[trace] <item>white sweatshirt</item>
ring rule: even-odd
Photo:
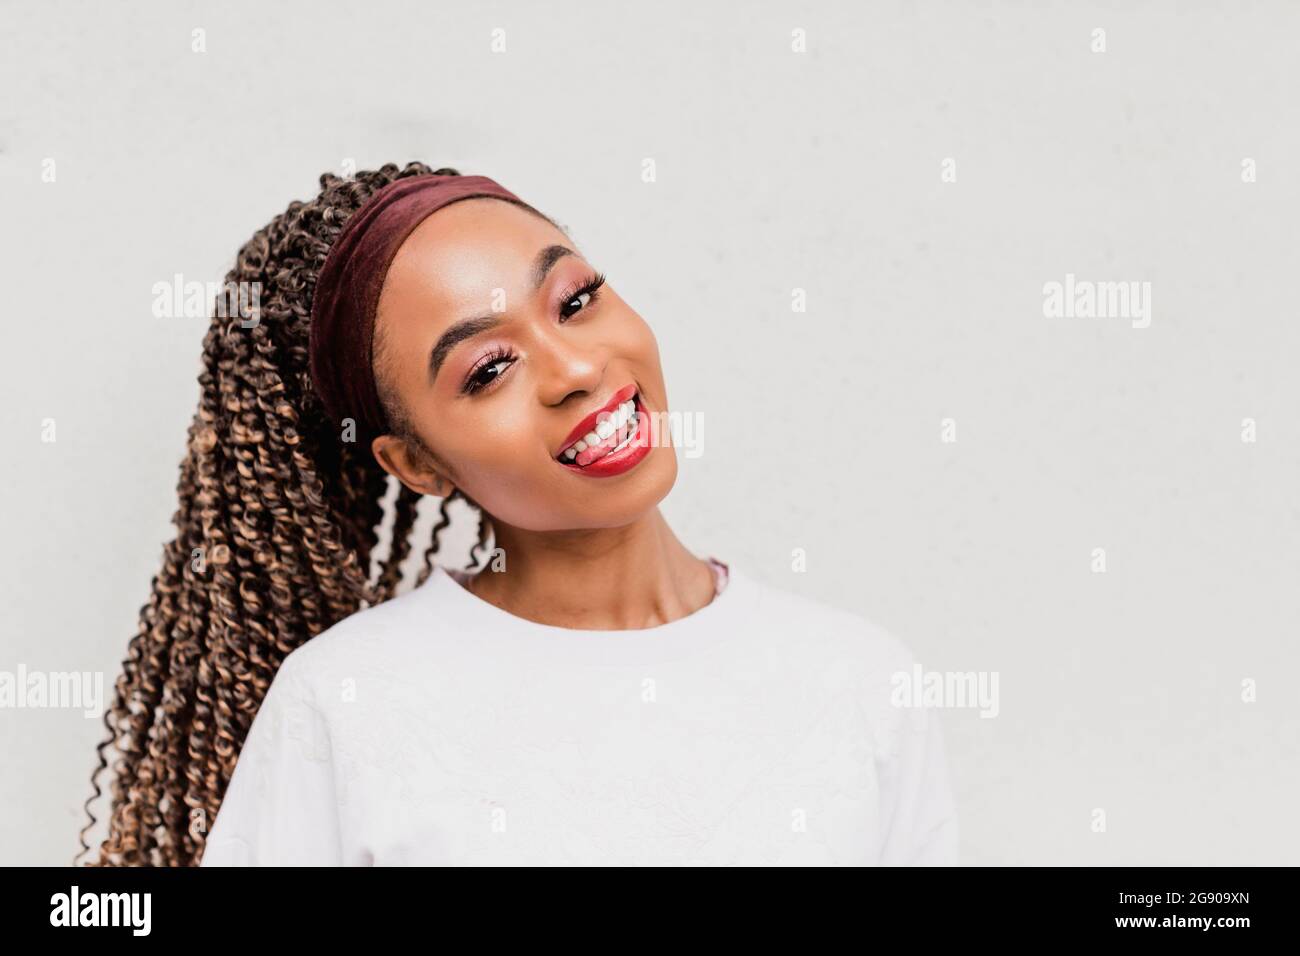
[[[956,864],[957,821],[936,712],[891,705],[891,674],[911,671],[913,658],[903,644],[860,617],[761,583],[733,566],[712,603],[669,624],[638,630],[578,630],[528,622],[476,596],[440,566],[421,587],[341,621],[286,656],[256,716],[211,831],[201,865],[790,865]]]

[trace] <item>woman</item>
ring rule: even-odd
[[[761,584],[736,566],[691,552],[671,531],[657,507],[676,481],[676,455],[662,422],[669,403],[651,330],[553,221],[492,180],[412,163],[342,179],[326,173],[317,199],[293,203],[241,250],[227,286],[256,293],[257,315],[217,315],[205,340],[202,394],[179,484],[178,525],[118,682],[93,788],[115,743],[109,835],[99,849],[99,865],[955,863],[957,828],[938,724],[925,710],[891,706],[890,678],[913,664],[904,646],[858,617]],[[455,498],[482,516],[472,571],[448,569],[433,560]],[[397,592],[421,496],[441,498],[441,510],[416,588]],[[401,484],[389,515],[382,504],[390,475]]]

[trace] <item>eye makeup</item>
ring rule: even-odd
[[[499,345],[493,347],[475,362],[463,380],[460,391],[466,395],[475,395],[494,388],[496,384],[518,358],[509,346]],[[582,279],[577,280],[556,299],[556,311],[562,324],[579,312],[588,309],[598,301],[601,288],[605,285],[606,277],[603,273],[595,272]],[[565,308],[584,298],[588,299],[572,312],[566,312]]]

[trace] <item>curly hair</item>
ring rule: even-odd
[[[99,745],[75,864],[91,849],[85,836],[98,823],[91,807],[103,795],[98,778],[110,765],[104,750],[114,748],[108,832],[90,866],[197,866],[246,735],[277,669],[289,653],[342,618],[396,596],[422,496],[398,483],[386,555],[373,555],[381,538],[389,478],[361,443],[343,442],[313,393],[307,360],[311,296],[329,248],[348,218],[376,191],[400,177],[459,172],[413,162],[400,169],[394,163],[347,178],[325,173],[316,199],[293,202],[241,248],[225,284],[259,283],[259,320],[251,324],[219,307],[204,338],[199,402],[180,469],[175,537],[167,545],[103,720],[108,735]],[[454,499],[476,505],[456,488],[443,498],[418,580],[428,578]],[[471,552],[472,560],[486,543],[490,522],[480,509],[478,540]],[[401,409],[390,409],[390,422],[402,429]]]

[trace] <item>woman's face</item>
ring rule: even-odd
[[[394,435],[379,437],[371,447],[383,466],[418,492],[444,495],[451,490],[437,479],[449,481],[497,520],[524,530],[545,531],[623,526],[639,518],[667,495],[676,478],[676,457],[666,432],[652,443],[646,429],[623,448],[580,468],[581,464],[627,436],[627,430],[617,432],[571,463],[563,453],[581,421],[635,390],[637,404],[654,416],[668,407],[656,340],[645,321],[606,283],[590,289],[599,272],[555,226],[508,202],[482,198],[458,201],[427,217],[403,244],[387,272],[376,317],[376,373],[388,398],[403,408],[410,428],[432,453],[433,461]]]

